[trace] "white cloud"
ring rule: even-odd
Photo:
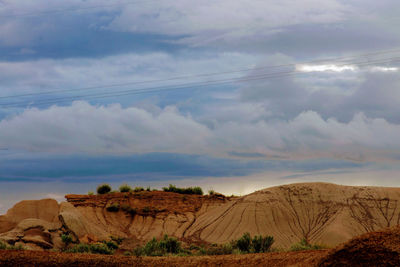
[[[378,66],[374,66],[370,68],[370,71],[375,72],[395,72],[399,70],[397,67],[386,67]]]
[[[306,72],[323,72],[330,71],[335,72],[352,71],[356,71],[358,68],[356,66],[350,65],[340,65],[329,64],[325,65],[297,65],[296,68],[297,71]]]
[[[310,0],[295,1],[291,0],[253,1],[242,0],[232,1],[216,1],[207,0],[199,2],[190,2],[183,0],[171,1],[160,1],[155,5],[146,5],[128,6],[122,10],[121,14],[108,26],[114,30],[138,32],[149,32],[173,35],[190,35],[183,41],[195,45],[201,45],[221,40],[238,40],[247,36],[258,35],[266,35],[277,32],[282,27],[304,23],[330,23],[340,21],[351,11],[347,6],[335,0],[328,0],[324,1]]]
[[[258,118],[246,121],[247,107],[242,112],[236,111],[236,119],[230,118],[226,120],[222,118],[209,128],[189,115],[182,115],[175,107],[168,107],[155,114],[136,107],[123,108],[119,105],[93,106],[83,102],[75,102],[72,106],[66,107],[54,106],[46,110],[28,109],[19,115],[0,121],[0,146],[5,146],[11,149],[18,149],[41,152],[67,153],[114,154],[160,152],[220,155],[225,155],[230,151],[271,154],[289,158],[308,158],[329,157],[359,160],[369,160],[389,158],[400,149],[400,125],[390,123],[383,119],[371,119],[360,113],[347,123],[342,123],[333,118],[325,120],[317,113],[312,111],[303,112],[292,120],[286,121],[274,120],[268,121]]]
[[[257,61],[257,56],[244,53],[231,53],[205,54],[201,58],[197,58],[192,55],[178,56],[160,52],[140,54],[132,53],[101,58],[87,59],[78,58],[58,60],[47,59],[18,62],[0,62],[0,86],[1,96],[25,93],[80,88],[100,85],[119,84],[171,78],[207,73],[223,72],[247,68]],[[217,79],[222,79],[221,77],[204,76],[185,79],[165,81],[156,83],[147,83],[132,85],[128,88],[136,87],[141,88],[159,86],[167,86],[172,84],[187,83]],[[244,75],[244,73],[235,73],[231,75],[224,75],[223,79]],[[7,98],[7,102],[16,102]]]

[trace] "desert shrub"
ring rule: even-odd
[[[136,209],[131,207],[131,206],[127,204],[123,204],[122,206],[121,204],[121,210],[122,210],[127,213],[131,215],[132,216],[134,216],[137,212],[137,210]]]
[[[133,191],[136,192],[140,192],[144,191],[144,188],[142,187],[135,187]]]
[[[271,247],[274,242],[274,238],[271,236],[264,236],[264,237],[260,235],[261,236],[254,236],[252,240],[252,252],[256,253],[260,253],[269,251]]]
[[[325,248],[325,246],[314,244],[310,244],[307,240],[303,238],[303,239],[299,241],[300,242],[294,244],[290,247],[290,251],[294,251],[309,250],[316,250]]]
[[[4,242],[0,241],[0,249],[2,250],[7,249],[7,246]]]
[[[104,243],[109,249],[114,250],[118,249],[119,245],[115,242],[113,241],[103,241],[103,245]]]
[[[201,255],[225,255],[234,254],[234,247],[229,243],[221,245],[213,246],[212,246],[208,248],[200,248],[199,253]]]
[[[12,245],[7,247],[6,249],[9,250],[24,250],[24,247],[20,244],[18,245]]]
[[[119,191],[124,193],[125,192],[131,192],[132,190],[132,189],[129,185],[125,184],[123,186],[122,184],[119,188]]]
[[[124,251],[123,255],[126,256],[132,256],[132,252],[128,251]]]
[[[179,188],[174,185],[170,184],[169,187],[163,187],[163,191],[168,192],[173,192],[183,194],[192,194],[203,195],[203,191],[202,191],[201,187],[193,187],[183,188]]]
[[[103,185],[99,185],[97,189],[97,193],[100,194],[106,194],[110,192],[111,192],[112,189],[110,185],[106,184],[101,184]]]
[[[210,195],[214,195],[215,193],[215,191],[211,189],[208,191],[209,196]]]
[[[19,244],[20,245],[6,245],[8,244],[1,241],[0,242],[0,250],[24,250],[23,246]]]
[[[164,235],[163,239],[159,241],[159,246],[168,253],[176,254],[177,253],[181,250],[181,244],[177,239],[172,237],[168,237],[168,235]]]
[[[69,234],[62,234],[61,237],[62,242],[64,243],[66,247],[71,243],[72,243],[73,239],[71,235]]]
[[[144,255],[144,250],[142,246],[137,246],[139,247],[135,247],[132,251],[132,254],[138,257]]]
[[[106,208],[107,211],[110,212],[118,212],[120,208],[120,207],[119,203],[113,203],[107,207]]]
[[[236,240],[232,240],[233,247],[238,249],[241,253],[256,253],[265,252],[269,251],[274,241],[274,240],[272,236],[256,236],[252,238],[251,237],[249,233],[244,233],[243,236]]]
[[[150,186],[149,185],[146,189],[146,191],[152,191]],[[153,190],[154,192],[154,189]]]
[[[151,211],[151,208],[147,206],[143,208],[142,211],[142,212],[147,213]]]
[[[89,195],[94,195],[94,192],[93,191],[89,191],[88,194]]]
[[[164,235],[164,237],[160,240],[159,241],[155,238],[154,238],[148,242],[142,247],[137,247],[133,250],[133,254],[137,256],[143,256],[141,255],[150,256],[162,256],[168,254],[178,254],[186,251],[182,251],[181,244],[176,238],[168,237],[168,235]]]
[[[110,255],[114,253],[114,250],[109,248],[107,245],[103,244],[93,244],[91,245],[90,246],[90,252],[94,254],[103,254]]]
[[[109,248],[106,244],[101,243],[95,244],[87,244],[81,243],[72,247],[71,249],[67,250],[67,252],[72,253],[84,253],[99,254],[103,254],[110,255],[114,253],[114,250]]]
[[[200,247],[194,244],[192,244],[189,246],[189,250],[199,250],[200,248]]]
[[[251,237],[249,233],[244,233],[243,236],[235,241],[234,242],[234,246],[240,250],[242,252],[250,252],[251,248]]]
[[[119,245],[123,242],[125,238],[121,237],[114,236],[110,236],[111,240],[118,244]]]

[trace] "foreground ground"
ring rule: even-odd
[[[289,252],[281,252],[258,254],[236,255],[208,256],[174,257],[137,257],[113,256],[80,254],[73,254],[49,252],[19,251],[10,251],[4,250],[0,252],[0,266],[41,266],[45,267],[54,266],[126,266],[212,266],[269,266],[273,267],[288,266],[314,266],[318,264],[319,260],[328,254],[328,250]]]
[[[12,250],[0,250],[0,266],[76,266],[158,266],[232,266],[269,266],[273,267],[288,266],[296,266],[300,267],[305,266],[350,266],[354,267],[359,266],[366,266],[370,267],[377,266],[400,266],[400,226],[398,226],[378,231],[364,234],[354,238],[340,245],[333,249],[321,250],[315,250],[288,252],[275,252],[259,254],[235,255],[209,256],[194,256],[180,257],[176,256],[164,257],[142,257],[110,256],[87,254],[73,254],[42,251]]]

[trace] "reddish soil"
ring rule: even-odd
[[[352,239],[333,250],[325,257],[320,261],[319,266],[378,266],[400,266],[400,226],[387,229],[380,231],[368,233]]]
[[[113,256],[80,254],[73,254],[49,252],[27,251],[0,251],[0,266],[41,266],[45,267],[54,266],[94,266],[98,267],[107,266],[180,266],[204,266],[208,267],[213,266],[272,266],[270,267],[297,266],[302,267],[315,266],[319,259],[327,254],[328,250],[322,250],[318,251],[282,252],[259,254],[237,255],[209,256],[171,257],[139,257]]]
[[[134,205],[138,214],[151,215],[150,213],[175,213],[194,212],[199,210],[205,202],[219,203],[223,203],[231,198],[219,194],[211,195],[199,195],[179,194],[170,192],[156,191],[140,191],[142,192],[119,193],[115,193],[100,195],[80,195],[70,194],[65,196],[68,202],[77,207],[99,207],[106,206],[109,202],[124,204]],[[143,208],[151,208],[148,212],[142,213]]]

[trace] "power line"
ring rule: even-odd
[[[203,87],[209,85],[217,85],[235,82],[242,82],[260,80],[283,77],[288,76],[299,74],[307,74],[307,72],[291,71],[285,71],[287,72],[264,73],[265,74],[251,76],[244,78],[228,79],[216,80],[198,83],[194,83],[184,84],[174,86],[166,87],[158,87],[135,89],[99,94],[90,94],[77,96],[65,97],[56,98],[37,102],[35,105],[36,106],[59,103],[69,101],[85,98],[93,99],[104,98],[128,95],[133,95],[147,93],[168,91],[189,88]],[[382,59],[375,61],[365,63],[361,62],[360,63],[354,62],[350,65],[365,66],[376,64],[392,63],[396,62],[400,62],[400,57],[395,57],[397,58]],[[9,108],[14,107],[21,107],[29,105],[32,102],[13,102],[15,103],[0,104],[1,107]],[[347,63],[342,66],[349,64]]]
[[[237,70],[220,72],[198,74],[181,76],[174,77],[170,78],[141,81],[137,81],[96,86],[79,88],[58,90],[54,90],[42,92],[21,94],[5,96],[0,96],[0,99],[5,99],[21,97],[34,96],[54,94],[70,92],[101,89],[134,85],[150,83],[163,82],[177,80],[181,80],[191,78],[195,78],[206,77],[237,73],[269,69],[275,69],[287,67],[295,67],[296,65],[307,64],[319,63],[324,62],[350,62],[350,60],[367,57],[375,55],[379,55],[391,53],[396,52],[400,52],[400,48],[397,49],[378,51],[362,54],[356,56],[350,57],[328,58],[304,62],[288,64],[277,65],[273,65],[251,68],[246,68]]]

